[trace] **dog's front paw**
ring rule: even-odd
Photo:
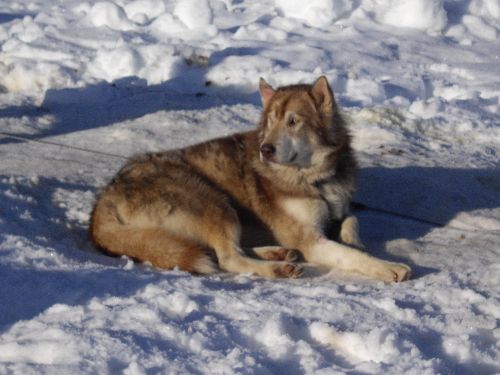
[[[411,277],[412,272],[410,267],[405,264],[401,263],[397,263],[387,262],[386,272],[384,274],[384,281],[389,282],[399,282],[409,280]]]
[[[297,278],[303,275],[304,269],[301,265],[297,264],[289,263],[283,263],[281,264],[275,265],[273,268],[274,273],[276,278]]]

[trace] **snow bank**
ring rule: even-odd
[[[222,84],[225,88],[230,87],[241,90],[247,93],[255,92],[255,78],[270,74],[275,71],[280,69],[274,65],[272,60],[268,58],[259,56],[228,56],[208,71],[206,77],[209,81]]]
[[[255,86],[254,69],[245,69],[227,82],[216,72],[228,69],[228,64],[221,56],[249,54],[260,59],[269,59],[262,70],[265,76],[276,75],[279,83],[307,80],[314,77],[304,67],[314,64],[315,75],[356,67],[364,56],[357,56],[355,65],[339,46],[346,46],[345,37],[358,32],[356,24],[368,24],[375,21],[384,26],[386,31],[396,35],[405,29],[433,34],[445,33],[462,45],[469,45],[477,39],[488,41],[498,40],[500,29],[498,17],[500,7],[496,0],[474,0],[467,4],[438,0],[371,1],[317,0],[302,2],[271,0],[264,4],[179,0],[135,0],[125,1],[69,2],[66,16],[59,8],[39,4],[11,6],[9,11],[36,16],[15,17],[0,25],[0,40],[2,44],[0,54],[0,84],[8,91],[31,91],[42,94],[49,88],[79,87],[94,83],[96,79],[111,81],[130,76],[134,76],[154,85],[188,73],[179,57],[201,56],[212,65],[194,75],[208,74],[215,87],[226,85],[248,87],[250,81]],[[384,89],[379,82],[368,83],[354,80],[343,86],[352,100],[367,104],[383,99]],[[306,43],[287,43],[293,33],[310,37]],[[397,58],[396,43],[390,43],[389,58]],[[374,50],[370,55],[388,59],[386,53]],[[250,45],[255,46],[249,51],[243,52]],[[453,22],[448,23],[448,11]]]

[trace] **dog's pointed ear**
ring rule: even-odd
[[[265,108],[275,93],[275,90],[261,77],[259,81],[259,90],[262,103]]]
[[[316,104],[322,113],[326,115],[332,115],[336,109],[336,105],[333,93],[329,85],[327,78],[323,75],[316,80],[312,87],[311,92],[312,95]]]

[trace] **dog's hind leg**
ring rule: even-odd
[[[158,221],[151,220],[153,211],[147,212],[144,208],[134,211],[134,215],[127,214],[128,210],[127,201],[112,191],[107,191],[97,203],[91,215],[90,233],[93,243],[104,252],[117,256],[125,255],[137,261],[148,262],[157,267],[165,269],[172,269],[176,267],[189,272],[205,274],[216,272],[218,268],[208,248],[199,242],[176,233]],[[168,211],[160,210],[163,217],[168,217]]]
[[[218,268],[214,260],[210,255],[209,250],[204,246],[194,241],[177,236],[162,228],[137,228],[120,225],[113,225],[115,226],[106,228],[106,231],[96,231],[94,234],[94,240],[98,246],[106,252],[112,255],[125,255],[135,260],[145,262],[149,262],[156,267],[166,269],[172,269],[176,267],[182,270],[193,273],[208,274],[216,272]]]

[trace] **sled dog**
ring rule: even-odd
[[[358,235],[358,221],[348,212],[351,196],[355,188],[356,161],[350,143],[350,137],[326,78],[322,76],[311,85],[299,84],[273,89],[264,79],[260,80],[259,90],[263,106],[260,122],[255,130],[209,141],[185,148],[143,155],[131,158],[102,192],[96,203],[91,217],[90,232],[94,244],[108,253],[127,256],[164,269],[177,268],[194,273],[207,274],[221,270],[237,273],[251,273],[267,277],[299,277],[303,272],[302,261],[358,274],[388,282],[400,282],[409,278],[411,272],[408,265],[381,260],[366,253]]]

